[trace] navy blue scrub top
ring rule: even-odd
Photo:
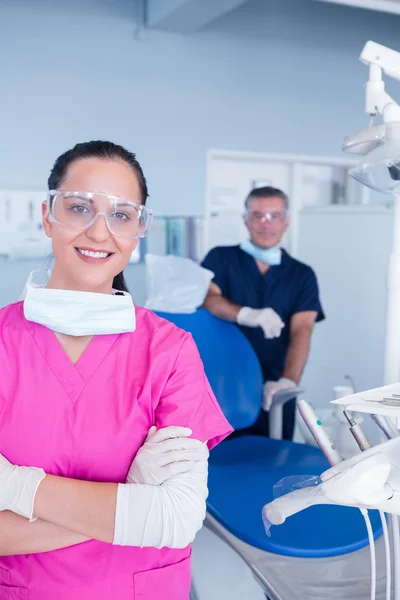
[[[285,324],[280,337],[271,340],[265,338],[261,327],[254,328],[239,326],[255,350],[262,367],[264,381],[277,381],[282,375],[290,339],[290,321],[294,314],[305,311],[317,311],[317,321],[322,321],[325,317],[320,301],[317,279],[313,270],[308,266],[292,258],[286,251],[282,250],[282,258],[280,266],[271,266],[264,275],[261,274],[254,258],[237,246],[217,247],[211,250],[202,262],[202,266],[214,272],[215,276],[213,281],[221,290],[224,297],[236,304],[258,309],[268,307],[276,311]]]

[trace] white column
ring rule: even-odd
[[[395,383],[400,381],[400,195],[394,196],[394,204],[393,217],[394,221],[393,228],[393,246],[389,264],[388,276],[387,287],[388,285],[387,306],[386,339],[384,377],[384,385]]]

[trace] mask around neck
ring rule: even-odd
[[[282,256],[282,252],[279,246],[274,247],[266,249],[261,248],[253,244],[250,240],[246,240],[240,244],[240,248],[245,252],[254,258],[259,260],[264,263],[270,266],[278,266],[281,264]]]
[[[29,276],[24,292],[24,314],[26,319],[44,326],[55,332],[73,336],[87,336],[126,333],[135,331],[136,327],[135,309],[131,295],[125,292],[116,295],[69,290],[49,289],[45,287],[46,283],[32,283],[35,272]]]

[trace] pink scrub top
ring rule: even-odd
[[[134,333],[95,336],[77,363],[73,365],[51,330],[26,320],[21,302],[0,309],[0,452],[14,464],[41,467],[49,474],[91,481],[123,483],[133,459],[153,424],[159,427],[177,425],[191,427],[194,438],[207,442],[210,449],[233,431],[220,409],[206,378],[201,360],[191,335],[145,309],[136,308],[137,328]],[[184,549],[121,547],[93,540],[64,549],[40,554],[0,557],[0,600],[188,600],[190,585],[190,546]]]

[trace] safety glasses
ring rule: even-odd
[[[109,231],[116,236],[131,239],[144,238],[149,230],[153,215],[152,210],[139,203],[120,196],[116,196],[100,192],[96,192],[61,190],[50,190],[47,197],[47,213],[50,221],[72,229],[82,231],[91,227],[101,215],[105,218]]]
[[[274,222],[272,223],[282,222],[286,218],[286,214],[281,212],[270,212],[264,213],[253,211],[245,213],[247,218],[251,223],[257,223]]]

